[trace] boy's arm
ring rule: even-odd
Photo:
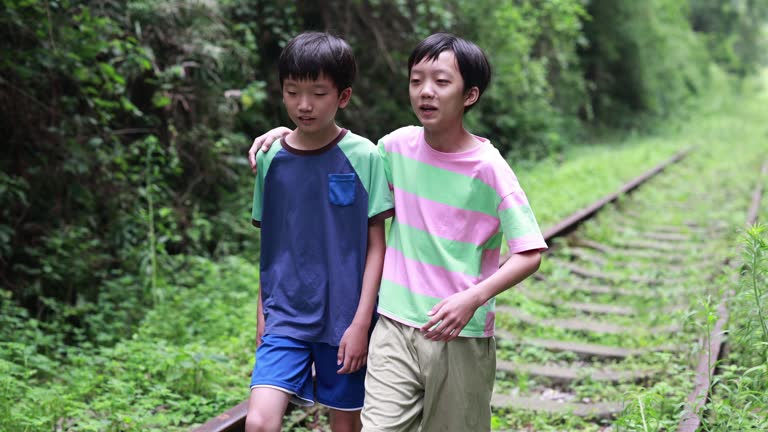
[[[257,160],[254,156],[254,167],[258,165],[262,165],[262,171],[256,174],[254,184],[254,190],[251,220],[252,224],[260,228],[262,219],[264,186],[264,174],[266,174],[266,170],[263,163],[264,159],[264,155]],[[258,293],[257,318],[257,335],[256,339],[257,349],[261,344],[265,329],[265,325],[262,295],[262,287],[261,280],[259,280]]]
[[[292,130],[285,127],[277,127],[258,137],[254,140],[248,152],[248,159],[253,172],[257,173],[257,168],[256,156],[260,148],[264,152],[268,151],[274,141],[284,137],[292,132]]]
[[[260,286],[258,295],[257,318],[257,338],[256,340],[258,348],[262,342],[262,338],[264,334],[265,326],[263,310],[262,297],[261,292],[261,288]]]
[[[369,332],[382,275],[385,250],[385,223],[381,222],[370,225],[368,229],[368,246],[361,293],[359,304],[352,322],[342,337],[338,353],[337,362],[344,365],[337,373],[351,373],[356,371],[366,364]]]
[[[455,339],[470,320],[477,309],[495,296],[520,282],[538,270],[541,260],[541,252],[537,250],[531,250],[512,255],[493,275],[476,285],[466,290],[450,296],[437,304],[428,314],[431,318],[420,330],[424,333],[425,337],[437,341],[449,341]]]

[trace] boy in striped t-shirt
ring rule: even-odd
[[[381,316],[371,337],[365,386],[366,394],[362,417],[364,431],[481,431],[490,429],[490,403],[495,375],[494,297],[534,273],[540,264],[540,251],[547,248],[525,195],[510,167],[488,140],[470,134],[463,126],[463,116],[478,100],[490,81],[490,66],[484,53],[475,44],[449,34],[437,33],[423,40],[409,57],[409,94],[412,107],[423,127],[404,127],[380,139],[378,147],[394,197],[396,213],[388,237],[378,310]],[[502,234],[507,240],[511,256],[502,266],[498,266]],[[261,137],[254,142],[251,153],[261,144]]]

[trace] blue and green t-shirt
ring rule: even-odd
[[[369,224],[381,222],[393,214],[393,200],[376,146],[368,140],[343,129],[336,139],[320,149],[307,151],[292,148],[284,139],[275,142],[268,152],[258,154],[252,217],[253,224],[261,228],[261,285],[266,334],[279,334],[310,342],[320,342],[337,345],[354,317],[359,302],[366,257]]]

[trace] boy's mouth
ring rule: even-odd
[[[437,107],[433,105],[423,104],[419,106],[419,110],[426,114],[430,114],[435,112],[437,111]]]

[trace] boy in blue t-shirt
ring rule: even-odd
[[[382,271],[385,246],[383,220],[393,214],[393,203],[381,160],[373,143],[338,126],[335,122],[336,111],[349,103],[356,67],[351,50],[345,41],[325,33],[309,32],[295,37],[281,53],[278,65],[284,105],[297,129],[274,143],[269,151],[258,155],[252,218],[253,224],[261,229],[261,283],[258,312],[258,343],[246,424],[246,431],[279,431],[287,404],[312,405],[316,401],[331,408],[331,427],[334,432],[360,430],[360,411],[363,405],[365,368],[369,333]],[[316,387],[313,391],[312,364],[316,371]]]

